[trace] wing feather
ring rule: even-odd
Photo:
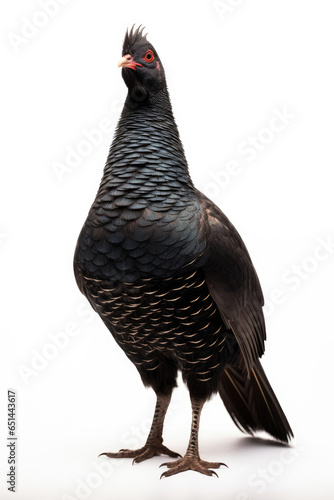
[[[201,193],[196,192],[201,206],[201,221],[205,226],[205,230],[207,237],[207,251],[209,256],[204,268],[208,288],[216,303],[225,324],[233,331],[246,365],[248,375],[250,375],[254,362],[264,353],[264,342],[266,338],[265,326],[262,308],[264,303],[262,292],[258,277],[246,248],[239,234],[227,218],[215,204]]]

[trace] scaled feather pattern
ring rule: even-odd
[[[138,462],[157,454],[178,455],[161,444],[164,419],[179,370],[188,387],[193,411],[192,431],[186,455],[167,465],[166,477],[190,469],[210,476],[222,464],[200,460],[197,439],[200,412],[205,401],[218,391],[233,420],[242,430],[251,434],[258,430],[264,430],[280,441],[287,442],[293,435],[288,422],[267,379],[259,360],[263,353],[266,334],[262,307],[264,302],[259,280],[246,247],[233,225],[215,204],[194,187],[172,110],[163,66],[156,50],[143,34],[143,28],[133,28],[126,33],[120,65],[128,93],[110,150],[99,189],[79,237],[74,258],[74,270],[78,286],[105,324],[118,344],[136,367],[145,385],[153,388],[157,396],[157,404],[150,433],[143,448],[106,454],[111,457],[132,457]]]

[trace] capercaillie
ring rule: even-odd
[[[162,436],[164,419],[179,370],[189,390],[193,414],[190,440],[185,456],[166,464],[168,468],[163,477],[191,469],[211,476],[221,463],[201,460],[198,449],[198,431],[200,414],[205,401],[218,391],[233,420],[240,429],[252,434],[263,429],[279,441],[286,442],[293,436],[290,426],[267,379],[259,360],[264,351],[265,327],[262,309],[263,297],[259,281],[248,252],[239,234],[219,208],[194,187],[172,112],[163,66],[157,52],[138,27],[126,33],[120,65],[128,93],[110,150],[99,189],[79,237],[75,253],[74,268],[77,284],[127,356],[135,365],[145,385],[153,388],[158,398],[151,429],[145,445],[137,450],[121,450],[116,453],[104,453],[110,457],[133,457],[137,463],[158,454],[166,454],[176,458],[178,454],[164,446]]]

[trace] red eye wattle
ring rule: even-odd
[[[147,49],[145,56],[142,58],[147,62],[152,62],[154,60],[154,56],[153,51],[149,49],[148,51]]]

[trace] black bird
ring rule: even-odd
[[[223,464],[201,460],[198,449],[198,432],[200,415],[204,402],[218,391],[234,422],[242,430],[251,434],[262,429],[280,441],[287,442],[294,435],[259,361],[264,351],[265,327],[262,309],[263,297],[259,281],[246,247],[235,228],[217,206],[194,187],[173,115],[162,63],[155,49],[143,34],[143,29],[133,27],[125,37],[120,65],[128,93],[110,150],[98,192],[79,237],[75,253],[74,267],[77,284],[130,360],[134,363],[145,385],[153,388],[158,398],[151,429],[145,445],[137,450],[121,450],[117,453],[104,453],[109,457],[133,457],[136,463],[156,455],[165,454],[175,458],[180,456],[163,445],[162,433],[164,420],[179,369],[190,392],[193,416],[189,444],[185,456],[165,464],[170,469],[161,475],[168,476],[191,469],[207,475],[217,474],[212,470]]]

